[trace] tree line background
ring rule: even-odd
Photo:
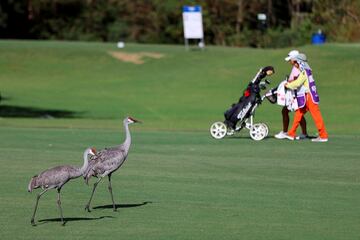
[[[0,38],[25,39],[48,39],[94,41],[126,41],[144,43],[161,43],[176,44],[183,43],[182,6],[187,5],[201,5],[203,12],[203,20],[205,35],[205,43],[210,44],[232,46],[272,47],[280,47],[301,45],[310,42],[311,34],[320,29],[325,33],[329,41],[344,42],[353,42],[360,41],[360,0],[260,0],[256,1],[244,0],[200,0],[196,1],[184,0],[0,0]],[[266,22],[260,22],[257,18],[257,13],[264,13],[268,16]]]

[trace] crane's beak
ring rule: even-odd
[[[142,123],[142,121],[134,119],[133,119],[135,123]]]
[[[142,123],[142,121],[140,121],[131,117],[128,118],[133,121],[135,123]]]

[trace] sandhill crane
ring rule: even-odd
[[[60,197],[60,193],[62,186],[70,180],[77,178],[83,175],[88,166],[88,155],[95,155],[96,151],[94,148],[89,148],[84,151],[83,157],[84,159],[84,163],[82,167],[71,166],[67,165],[63,166],[58,166],[44,171],[39,174],[34,176],[29,183],[28,187],[28,191],[32,192],[33,189],[41,188],[44,190],[37,195],[35,207],[31,220],[31,224],[35,227],[35,222],[34,220],[38,205],[38,202],[41,196],[46,192],[51,189],[57,189],[58,195],[57,202],[60,212],[61,220],[63,225],[65,224],[62,211]]]
[[[97,177],[98,179],[94,184],[90,199],[89,200],[84,209],[90,212],[90,204],[94,194],[96,188],[98,184],[104,177],[108,176],[108,189],[110,193],[113,205],[113,210],[116,211],[116,207],[112,191],[111,180],[111,176],[113,172],[120,168],[125,161],[127,157],[131,143],[131,137],[128,125],[134,123],[141,122],[131,117],[126,117],[123,121],[124,127],[126,134],[126,138],[123,144],[114,147],[108,148],[98,151],[95,155],[91,157],[89,163],[88,168],[84,174],[84,178],[87,184],[88,184],[90,178],[93,176]]]

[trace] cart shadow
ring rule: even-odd
[[[225,137],[224,140],[226,139],[227,140],[251,140],[253,139],[249,136],[227,136],[229,137]],[[263,139],[261,141],[272,139],[274,139],[274,136],[268,136]]]
[[[88,217],[71,217],[63,218],[64,222],[64,226],[67,222],[84,221],[88,221],[99,220],[107,218],[115,218],[112,216],[102,216],[100,217],[92,217],[94,218]],[[38,220],[39,223],[44,224],[51,222],[62,222],[61,218],[52,218],[48,219],[44,219]]]
[[[146,201],[142,203],[132,204],[115,204],[115,207],[118,208],[131,208],[138,207],[152,203],[151,201]],[[112,209],[113,207],[113,205],[111,204],[107,205],[105,205],[97,206],[93,207],[92,209]]]
[[[232,136],[228,136],[224,137],[224,139],[231,140],[246,139],[250,139],[252,138],[248,135],[234,135]],[[268,138],[267,136],[266,138]]]

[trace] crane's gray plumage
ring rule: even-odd
[[[109,182],[108,188],[112,198],[113,206],[114,211],[116,211],[116,207],[113,196],[111,184],[111,174],[122,166],[126,159],[130,148],[131,142],[131,137],[129,127],[128,125],[134,123],[141,122],[131,117],[126,117],[123,122],[126,134],[125,141],[120,145],[113,147],[104,149],[98,152],[90,158],[89,164],[83,176],[87,184],[88,184],[90,178],[93,176],[98,178],[97,182],[95,182],[90,199],[84,209],[90,212],[90,204],[97,185],[103,177],[108,176]]]
[[[88,166],[88,155],[95,155],[95,149],[89,148],[84,151],[83,157],[84,159],[84,163],[82,167],[71,166],[67,165],[63,166],[59,166],[52,168],[46,170],[37,175],[33,176],[28,185],[28,191],[31,192],[35,189],[40,188],[44,190],[37,195],[36,203],[33,215],[31,219],[31,224],[35,225],[34,220],[39,200],[42,195],[47,191],[51,189],[57,189],[58,193],[58,198],[57,202],[60,212],[62,223],[64,224],[61,206],[60,197],[60,192],[63,185],[72,179],[78,178],[83,175],[86,170]]]

